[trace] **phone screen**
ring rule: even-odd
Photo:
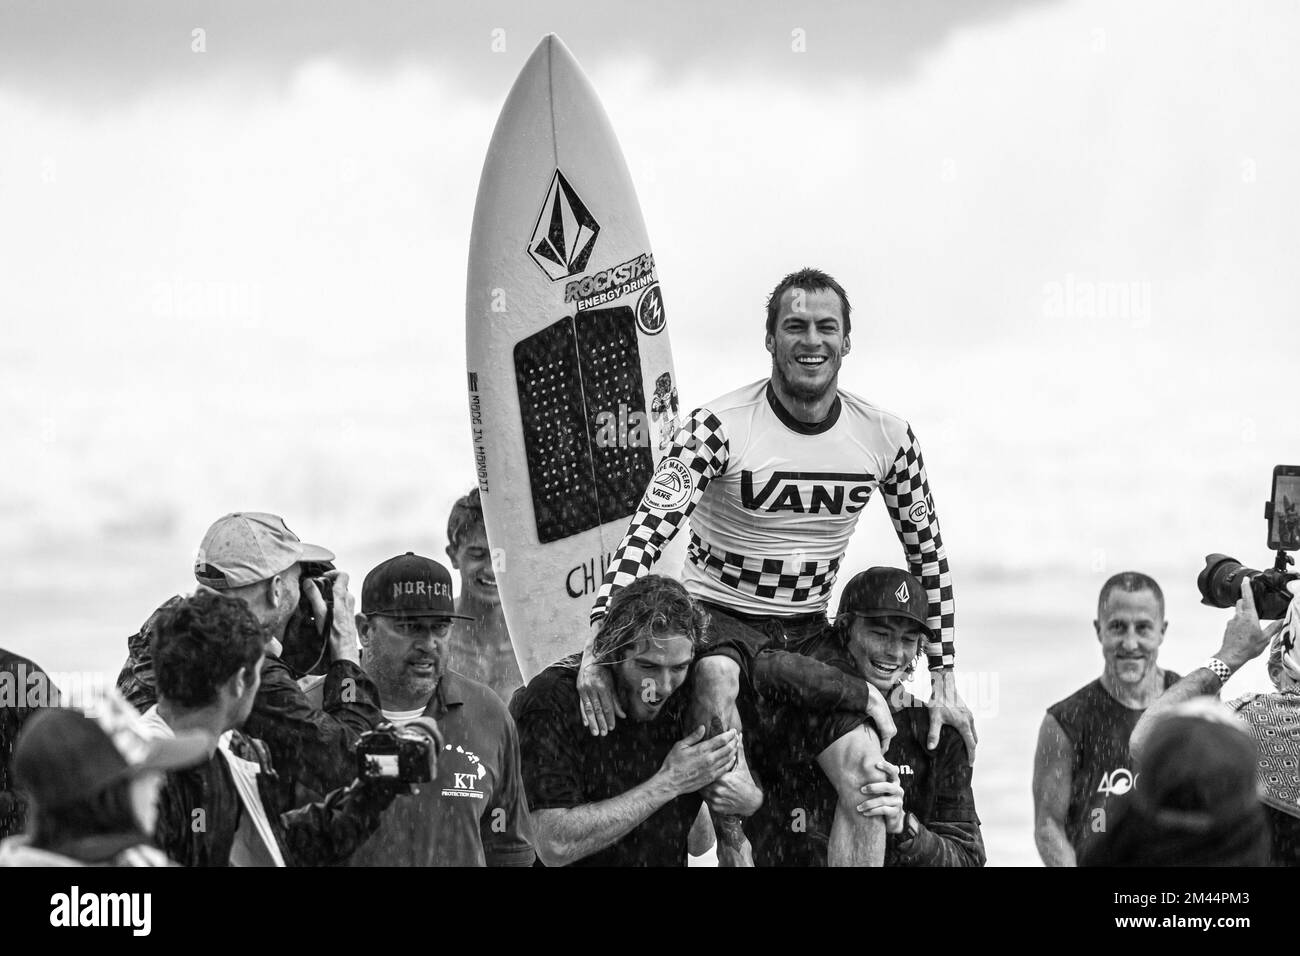
[[[1270,524],[1268,548],[1275,550],[1300,551],[1300,468],[1295,468],[1296,473],[1275,473],[1272,499],[1273,503],[1273,515]]]

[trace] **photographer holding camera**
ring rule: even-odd
[[[359,666],[359,649],[353,614],[356,601],[348,591],[348,576],[339,570],[324,573],[337,614],[311,575],[312,565],[327,565],[335,556],[324,548],[302,542],[277,515],[246,512],[225,515],[211,526],[202,541],[195,564],[194,574],[201,587],[243,600],[263,629],[267,643],[260,687],[244,729],[267,744],[279,772],[307,788],[306,798],[316,798],[356,778],[355,744],[359,735],[374,728],[380,719],[379,697],[372,681]],[[309,605],[315,620],[329,627],[330,663],[325,676],[322,707],[314,707],[299,686],[295,672],[281,657],[301,604]],[[147,646],[161,616],[183,599],[177,597],[164,604],[129,642],[130,656],[119,678],[119,690],[141,711],[157,701],[151,654]]]
[[[1300,748],[1300,652],[1296,642],[1300,632],[1300,583],[1291,580],[1288,587],[1293,597],[1285,609],[1271,602],[1266,613],[1284,612],[1284,617],[1263,629],[1260,625],[1253,576],[1240,574],[1240,598],[1225,629],[1221,647],[1202,665],[1168,689],[1145,713],[1132,732],[1129,749],[1142,762],[1163,716],[1190,700],[1205,696],[1217,696],[1228,679],[1247,662],[1269,650],[1268,670],[1275,692],[1246,694],[1227,703],[1250,732],[1258,755],[1257,776],[1272,835],[1273,863],[1283,865],[1300,865],[1300,775],[1297,771]]]
[[[381,816],[403,788],[387,781],[366,776],[328,794],[323,801],[297,807],[292,782],[278,777],[270,751],[262,741],[239,731],[246,726],[257,699],[266,646],[263,629],[244,602],[207,590],[171,604],[158,615],[151,653],[161,700],[144,715],[143,722],[160,739],[203,732],[217,747],[193,768],[170,770],[159,803],[156,840],[172,859],[189,866],[260,866],[319,865],[344,861],[377,828]],[[436,727],[428,732],[436,742]]]
[[[394,804],[383,815],[379,829],[347,862],[352,866],[530,866],[536,861],[522,775],[518,733],[506,706],[490,688],[447,667],[449,637],[453,620],[466,618],[455,609],[450,572],[434,560],[409,552],[381,563],[367,574],[361,590],[362,613],[356,616],[366,669],[379,689],[385,719],[403,730],[421,719],[435,719],[445,742],[438,759],[436,778],[420,788],[418,796]],[[363,760],[401,764],[402,742],[374,734],[363,745]],[[368,746],[372,741],[382,745],[381,751]]]

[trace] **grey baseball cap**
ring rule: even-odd
[[[231,589],[269,579],[300,562],[325,562],[334,560],[335,555],[323,547],[302,542],[287,526],[281,517],[269,513],[241,512],[226,515],[214,522],[204,537],[195,560],[194,574],[199,583],[216,590]]]

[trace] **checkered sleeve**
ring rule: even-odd
[[[658,558],[664,546],[678,531],[695,508],[710,480],[724,472],[728,461],[729,445],[721,422],[712,412],[702,408],[694,411],[678,432],[669,450],[661,460],[636,512],[609,565],[591,612],[590,620],[593,625],[602,619],[613,593],[647,573]],[[657,488],[670,490],[673,498],[685,497],[679,505],[667,509],[653,503]],[[685,467],[686,471],[667,464],[671,458]]]
[[[905,439],[897,451],[891,471],[880,487],[889,515],[904,549],[909,571],[923,583],[928,595],[928,625],[939,637],[938,642],[927,642],[926,650],[931,670],[954,666],[954,600],[949,566],[919,444],[909,424]]]

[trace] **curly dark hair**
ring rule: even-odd
[[[711,643],[709,614],[699,607],[679,582],[666,576],[650,574],[619,590],[612,599],[594,644],[594,656],[598,663],[612,664],[620,661],[644,637],[658,637],[668,634],[683,634],[691,640],[696,656]]]
[[[805,267],[784,277],[772,291],[766,303],[766,335],[773,335],[780,308],[781,298],[786,291],[796,287],[810,292],[833,291],[839,297],[842,307],[844,326],[843,332],[847,336],[851,330],[850,314],[851,308],[846,292],[838,282],[828,274],[818,269]]]
[[[202,591],[162,610],[156,620],[151,641],[151,649],[157,686],[160,696],[187,708],[203,707],[215,701],[219,688],[241,669],[255,667],[264,653],[267,635],[245,603],[240,599],[209,591]]]

